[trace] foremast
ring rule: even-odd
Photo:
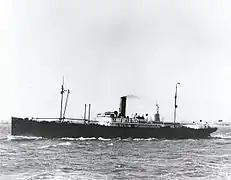
[[[180,85],[179,81],[176,85],[175,97],[174,110],[174,125],[175,127],[176,117],[176,110],[178,106],[177,103],[177,86]]]
[[[63,78],[61,88],[61,103],[60,112],[60,116],[59,120],[62,121],[65,119],[65,115],[67,106],[68,98],[70,93],[70,89],[66,90],[64,87],[64,76]],[[64,110],[63,112],[63,103],[64,93],[67,92],[66,100]]]

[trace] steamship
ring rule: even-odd
[[[11,134],[17,136],[34,136],[50,138],[60,138],[64,137],[77,138],[83,137],[84,138],[119,138],[123,139],[130,138],[148,138],[171,139],[196,139],[209,137],[211,133],[215,132],[218,129],[215,127],[211,127],[207,124],[201,124],[194,126],[186,126],[188,125],[175,122],[176,118],[176,112],[177,88],[178,82],[176,85],[174,116],[174,122],[167,123],[160,120],[159,107],[157,103],[156,105],[157,109],[153,119],[148,118],[148,114],[141,116],[136,114],[132,117],[127,116],[126,113],[127,96],[122,96],[120,99],[120,106],[119,111],[107,112],[98,114],[94,121],[90,119],[90,105],[89,103],[88,119],[86,116],[86,103],[85,108],[84,118],[79,119],[77,118],[66,118],[65,116],[68,98],[70,90],[64,90],[64,82],[61,87],[61,103],[60,118],[24,118],[12,117]],[[63,111],[63,100],[65,92],[67,92],[65,105]]]

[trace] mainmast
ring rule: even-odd
[[[175,127],[176,117],[176,111],[177,107],[178,107],[176,103],[177,103],[177,85],[180,85],[179,81],[176,85],[175,98],[174,111],[174,125]]]

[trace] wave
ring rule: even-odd
[[[88,138],[79,137],[81,138],[72,138],[64,137],[59,139],[62,139],[60,140],[75,141],[80,141],[78,140],[82,141],[93,140],[108,141],[115,140],[122,141],[120,140],[125,141],[148,141],[157,140],[159,139],[153,138],[128,138],[124,139],[120,138],[112,138],[114,139],[100,137],[98,138],[94,137]]]
[[[134,139],[130,138],[125,138],[127,139],[120,139],[118,140],[127,141],[132,141]]]
[[[64,146],[70,146],[72,144],[69,142],[63,142],[65,143],[60,143],[57,145]]]
[[[62,143],[55,144],[45,145],[38,148],[41,149],[45,149],[51,147],[64,146],[69,146],[72,144],[69,142],[64,142]]]
[[[107,138],[109,139],[105,138],[99,137],[98,140],[105,141],[110,141],[112,139]]]
[[[87,138],[86,138],[81,137],[77,139],[82,140],[95,140],[96,138],[95,137]]]
[[[44,138],[42,137],[28,136],[16,136],[8,135],[6,139],[7,141],[11,141],[24,140],[39,140]]]
[[[65,137],[63,138],[59,138],[62,140],[75,141],[77,141],[82,140],[80,141],[89,140],[96,140],[96,138],[95,137],[87,138],[79,137],[81,138],[71,138]]]
[[[79,141],[80,140],[81,141],[90,140],[94,140],[109,141],[113,139],[98,137],[100,138],[93,137],[89,138],[79,137],[81,138],[71,138],[65,137],[63,138],[59,138],[62,140],[75,141]]]
[[[56,147],[56,145],[45,145],[40,147],[39,148],[39,149],[43,149],[51,147]]]
[[[0,141],[4,141],[8,139],[7,137],[2,137],[1,139],[0,137]]]
[[[135,138],[131,140],[138,141],[147,141],[158,140],[155,138]]]
[[[210,136],[213,138],[224,139],[231,139],[231,135],[229,134],[214,134]]]

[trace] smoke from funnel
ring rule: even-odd
[[[127,98],[132,99],[139,99],[139,97],[132,94],[128,94],[130,95],[126,95]]]

